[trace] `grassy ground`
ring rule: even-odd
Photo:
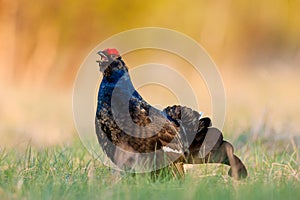
[[[297,199],[300,195],[299,150],[293,146],[294,141],[282,142],[256,140],[252,138],[244,139],[250,135],[246,133],[237,138],[234,142],[237,149],[236,153],[242,158],[248,168],[249,176],[245,181],[234,181],[227,175],[228,167],[221,165],[199,165],[189,169],[185,179],[175,179],[167,175],[161,176],[154,181],[149,175],[139,175],[119,174],[102,165],[99,161],[92,158],[78,140],[71,145],[50,147],[39,149],[28,146],[25,152],[14,149],[0,149],[0,193],[1,199],[89,199],[94,198],[103,199],[223,199]],[[276,146],[272,150],[271,146]]]

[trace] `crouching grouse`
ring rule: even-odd
[[[247,175],[247,171],[242,161],[233,153],[233,147],[230,143],[223,140],[223,135],[218,129],[211,127],[211,120],[208,118],[201,118],[201,114],[187,107],[178,105],[171,106],[166,108],[162,111],[155,108],[145,101],[135,89],[130,79],[127,67],[116,49],[106,49],[97,53],[101,59],[97,60],[100,70],[103,74],[103,78],[98,93],[98,100],[95,123],[98,140],[103,150],[107,155],[120,169],[136,171],[155,170],[176,163],[198,164],[205,163],[220,163],[228,165],[231,167],[228,174],[236,179],[245,178]]]

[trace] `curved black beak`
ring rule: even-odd
[[[99,63],[99,65],[105,64],[109,62],[109,59],[107,55],[102,51],[98,51],[97,53],[100,57],[101,58],[95,61],[98,63]]]

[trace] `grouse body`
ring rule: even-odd
[[[135,89],[131,81],[127,67],[116,49],[107,49],[98,52],[100,59],[96,61],[99,63],[100,70],[103,74],[103,78],[99,88],[95,125],[97,135],[99,143],[103,150],[111,160],[114,163],[121,169],[130,169],[147,165],[151,168],[160,168],[169,163],[184,163],[197,164],[210,162],[227,164],[231,166],[230,175],[237,179],[247,177],[247,172],[245,167],[238,157],[233,154],[233,148],[231,144],[223,140],[223,136],[219,130],[211,127],[211,120],[205,116],[203,119],[200,113],[187,107],[178,105],[170,106],[162,110],[158,110],[145,101]]]

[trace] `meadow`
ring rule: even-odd
[[[82,1],[64,0],[58,1],[46,0],[42,1],[2,0],[0,6],[0,199],[170,199],[300,199],[300,134],[299,130],[300,114],[299,66],[300,60],[300,1],[290,0],[240,1],[228,0],[216,1],[196,0],[175,2],[170,0],[134,1],[98,1],[92,0]],[[185,178],[176,178],[167,172],[161,174],[155,179],[149,174],[137,175],[119,173],[105,166],[89,153],[80,139],[73,119],[72,100],[73,85],[78,71],[83,60],[96,45],[113,35],[126,30],[143,27],[160,27],[175,30],[187,35],[202,45],[217,65],[224,84],[226,99],[226,113],[223,131],[225,139],[233,143],[236,153],[243,161],[247,167],[249,175],[245,180],[235,181],[227,175],[228,166],[205,164],[186,167],[187,172]],[[212,115],[211,99],[202,77],[197,75],[188,62],[167,52],[145,49],[122,55],[130,70],[145,63],[158,63],[167,65],[176,70],[191,84],[199,101],[198,111],[203,111],[207,117]],[[150,85],[137,89],[149,103],[165,107],[179,102],[169,90],[151,83]],[[156,77],[156,73],[144,75],[150,78]],[[93,67],[98,74],[98,66],[93,62]]]
[[[278,142],[255,139],[247,132],[233,142],[237,148],[236,154],[241,155],[248,169],[249,177],[244,180],[238,181],[234,180],[227,175],[228,166],[210,164],[187,167],[187,172],[185,178],[175,178],[170,174],[161,174],[155,179],[147,174],[133,176],[132,174],[119,173],[106,167],[88,153],[79,140],[75,140],[69,145],[54,146],[41,149],[28,145],[24,151],[1,148],[0,161],[0,191],[1,199],[125,199],[298,199],[300,194],[299,155],[299,148],[293,148],[293,141],[287,146],[283,145]],[[246,141],[244,137],[248,137]]]

